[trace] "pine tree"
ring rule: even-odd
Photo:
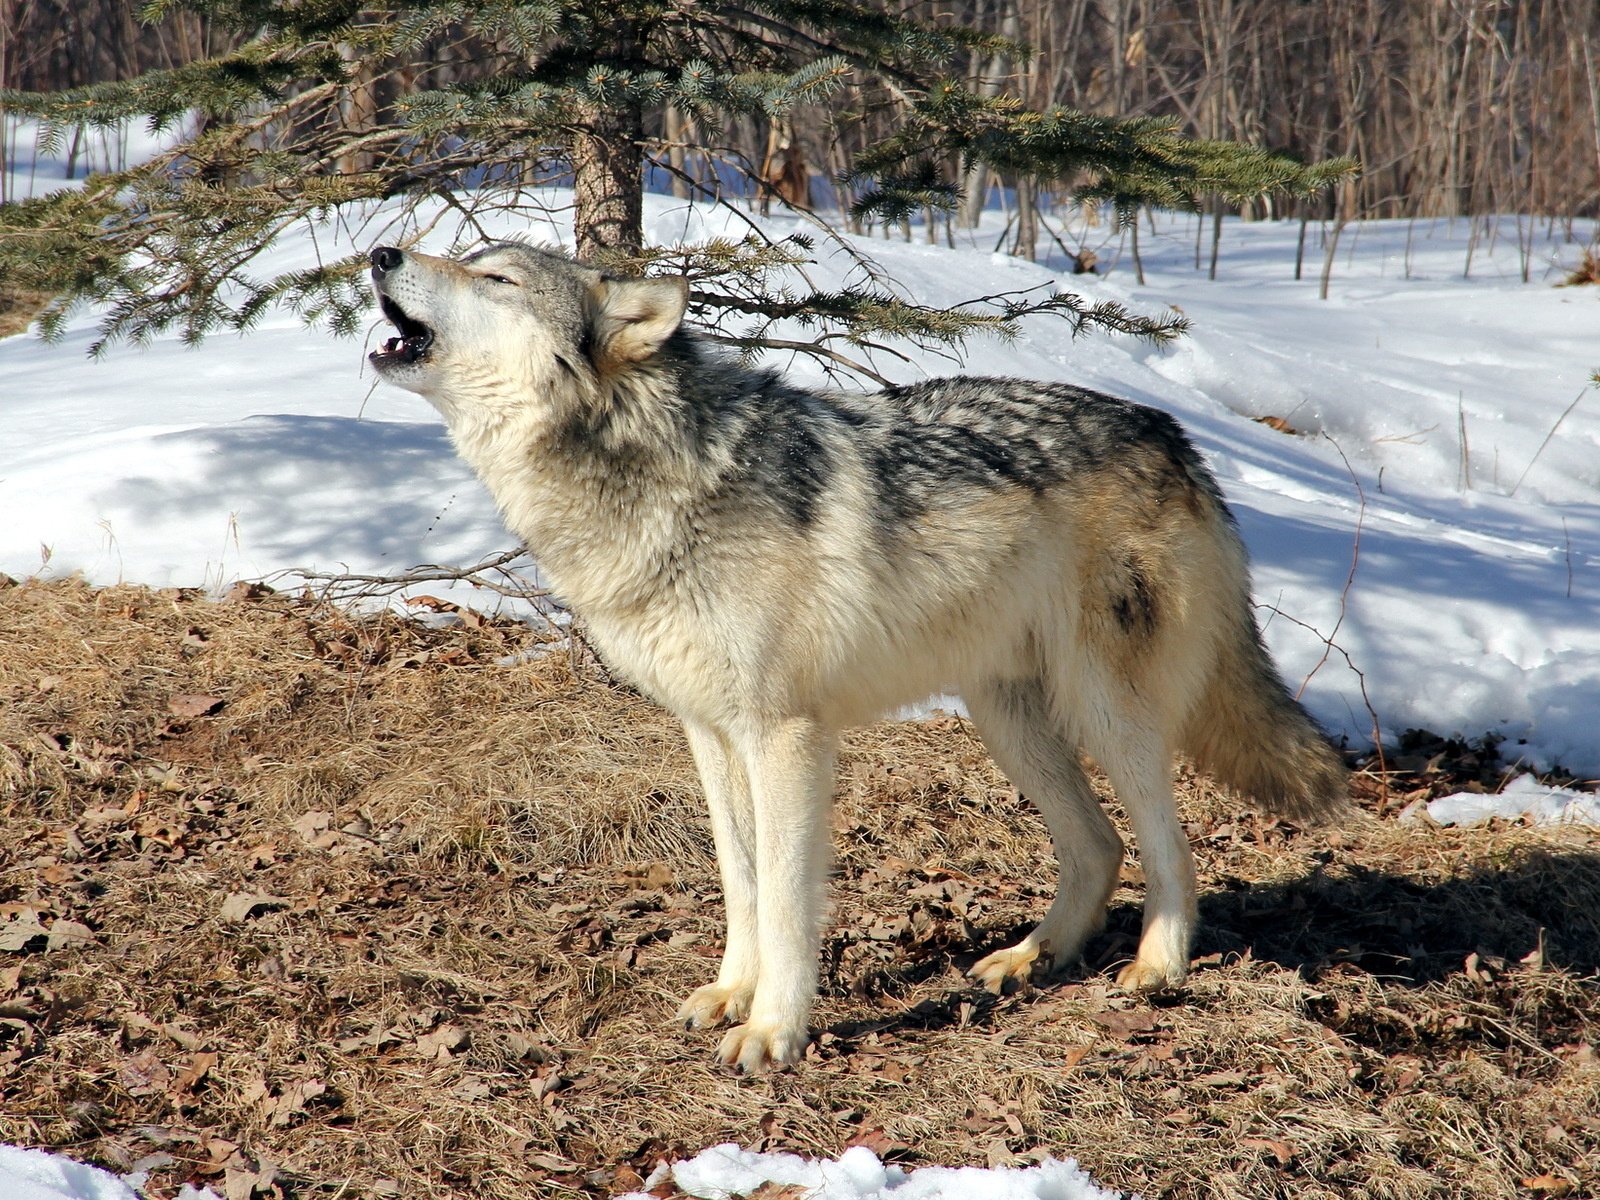
[[[794,284],[815,243],[808,235],[719,241],[668,249],[643,247],[641,192],[646,161],[671,171],[675,157],[658,132],[666,109],[692,119],[704,138],[737,121],[786,121],[872,87],[895,107],[900,128],[859,156],[849,176],[856,213],[894,222],[957,202],[948,163],[1079,182],[1084,195],[1110,200],[1124,219],[1143,203],[1192,208],[1198,195],[1311,194],[1351,167],[1343,161],[1309,167],[1249,146],[1182,139],[1168,120],[1103,118],[1063,109],[1029,112],[1003,94],[981,95],[955,81],[954,66],[970,55],[1023,54],[1023,48],[971,28],[944,28],[850,0],[738,0],[710,5],[669,0],[409,0],[376,7],[351,0],[150,0],[142,14],[150,21],[183,7],[235,29],[240,48],[220,57],[117,82],[46,94],[0,93],[0,106],[43,119],[46,138],[62,139],[67,129],[145,119],[158,131],[195,121],[197,132],[146,164],[91,180],[84,189],[0,207],[0,286],[42,290],[58,297],[42,318],[47,337],[78,302],[107,303],[95,351],[120,338],[143,340],[175,326],[195,342],[215,328],[246,329],[272,305],[285,305],[340,332],[354,332],[370,309],[359,257],[263,278],[250,267],[278,235],[304,219],[389,198],[444,199],[471,228],[475,212],[519,202],[527,183],[556,168],[570,174],[578,255],[622,270],[677,269],[691,275],[697,318],[748,351],[777,344],[859,367],[830,346],[894,336],[951,343],[981,329],[1009,335],[1021,316],[1036,312],[1161,338],[1182,330],[1182,318],[1150,319],[1065,293],[1008,295],[947,311],[910,304],[862,257],[863,286],[835,293]],[[772,325],[788,319],[815,333],[808,339],[775,340]]]

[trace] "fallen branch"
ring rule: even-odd
[[[528,558],[527,549],[519,547],[486,558],[471,566],[449,566],[437,564],[419,564],[401,573],[387,575],[346,572],[331,573],[302,568],[290,568],[269,578],[298,577],[323,600],[340,603],[391,596],[418,584],[445,582],[464,582],[512,599],[528,601],[543,613],[552,594],[549,589],[530,582],[510,566],[518,560]]]

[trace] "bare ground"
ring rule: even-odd
[[[1043,913],[1055,876],[1043,828],[995,771],[962,720],[879,725],[850,736],[840,773],[834,890],[815,1047],[799,1069],[746,1079],[711,1065],[714,1038],[669,1023],[678,998],[714,973],[722,912],[707,830],[683,743],[668,718],[560,652],[517,667],[497,663],[531,641],[525,625],[491,622],[439,629],[244,592],[224,603],[184,592],[0,582],[0,1138],[150,1173],[156,1197],[192,1179],[231,1197],[607,1197],[636,1186],[656,1162],[722,1141],[829,1156],[856,1142],[909,1163],[1012,1163],[1071,1154],[1105,1185],[1157,1198],[1591,1196],[1599,1185],[1600,836],[1586,830],[1428,829],[1395,820],[1402,803],[1499,769],[1466,743],[1413,743],[1384,795],[1374,774],[1357,777],[1365,815],[1337,833],[1308,833],[1246,813],[1201,780],[1184,779],[1181,802],[1200,864],[1203,926],[1190,986],[1155,1003],[1116,992],[1109,975],[1133,950],[1142,885],[1132,856],[1106,932],[1065,978],[997,999],[970,988],[961,971]]]

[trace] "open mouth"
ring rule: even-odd
[[[398,335],[387,339],[380,350],[373,353],[373,358],[410,365],[425,357],[434,340],[434,332],[423,323],[412,318],[386,295],[379,295],[380,311],[399,331]]]

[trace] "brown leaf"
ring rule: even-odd
[[[210,715],[219,710],[224,704],[223,698],[207,694],[180,693],[171,697],[168,707],[168,714],[180,720],[191,720]]]
[[[1565,1178],[1547,1173],[1519,1180],[1519,1186],[1545,1196],[1559,1197],[1569,1195],[1574,1189],[1573,1182]]]
[[[1277,416],[1270,415],[1254,418],[1257,422],[1265,425],[1281,433],[1289,435],[1297,435],[1299,431],[1292,426],[1284,419]]]
[[[226,922],[242,922],[265,911],[287,907],[289,901],[260,892],[244,893],[231,893],[226,897],[219,910],[219,919]]]
[[[184,1068],[173,1080],[171,1090],[175,1092],[184,1092],[192,1090],[207,1074],[218,1058],[217,1052],[202,1051],[194,1054],[188,1067]]]
[[[891,1155],[908,1151],[909,1145],[889,1135],[882,1126],[876,1126],[863,1132],[859,1132],[846,1143],[846,1147],[863,1146],[870,1150],[881,1159],[885,1159]]]
[[[1294,1147],[1286,1141],[1266,1138],[1242,1138],[1239,1144],[1244,1148],[1269,1153],[1281,1164],[1287,1165],[1294,1157]]]
[[[415,1044],[418,1051],[426,1057],[446,1061],[450,1059],[452,1052],[464,1049],[470,1040],[467,1031],[458,1026],[446,1024],[434,1031],[417,1038]]]
[[[25,908],[16,913],[0,927],[0,951],[23,951],[34,939],[42,937],[48,938],[48,932],[40,920],[38,911],[30,908]]]
[[[1153,1010],[1107,1010],[1089,1014],[1090,1019],[1105,1028],[1110,1035],[1125,1040],[1135,1034],[1151,1032],[1158,1027],[1158,1020]]]
[[[87,926],[75,921],[58,918],[52,922],[47,940],[46,949],[52,951],[64,948],[94,944],[94,934]]]
[[[117,1072],[118,1083],[132,1096],[143,1096],[166,1090],[171,1078],[169,1070],[162,1064],[153,1051],[146,1051],[122,1060]]]

